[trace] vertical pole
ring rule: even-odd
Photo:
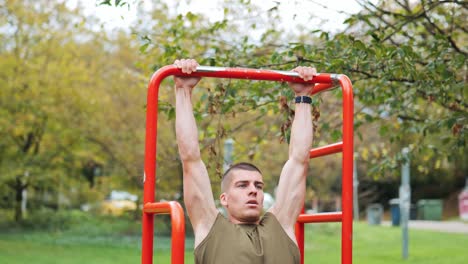
[[[234,141],[232,138],[229,138],[225,140],[224,145],[224,156],[223,161],[224,159],[223,166],[223,171],[226,172],[229,168],[230,165],[232,165],[232,157]]]
[[[304,235],[305,231],[304,227],[304,223],[296,222],[295,229],[296,241],[297,239],[298,246],[300,253],[300,264],[304,264]],[[305,211],[303,206],[301,213],[302,214],[304,214]]]
[[[357,152],[354,156],[353,171],[353,190],[354,188],[353,195],[353,207],[354,211],[353,215],[354,217],[354,221],[359,221],[359,214],[358,195],[358,186],[359,184],[357,172]]]
[[[408,226],[410,206],[411,195],[410,184],[410,171],[409,148],[403,148],[402,152],[403,158],[403,162],[401,171],[402,175],[402,182],[399,190],[400,212],[402,232],[402,255],[403,259],[408,259]]]
[[[353,127],[354,105],[352,87],[351,82],[347,76],[341,74],[339,80],[343,93],[343,144],[342,167],[342,249],[342,257],[341,264],[352,264],[352,248],[353,226],[353,153],[354,155],[353,146]]]
[[[156,158],[157,148],[158,98],[158,94],[160,83],[165,77],[164,75],[155,73],[151,79],[148,89],[147,101],[146,118],[145,156],[143,181],[144,185],[143,201],[143,205],[154,202],[156,194],[156,170],[157,162]],[[142,255],[141,264],[152,264],[153,262],[154,214],[147,213],[143,212],[142,217]]]

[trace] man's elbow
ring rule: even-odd
[[[305,151],[293,151],[290,156],[289,159],[293,161],[294,161],[294,163],[304,164],[308,164],[310,157],[309,150]]]
[[[201,155],[199,150],[197,149],[188,149],[184,150],[180,150],[179,152],[180,158],[183,163],[197,161],[201,159]]]

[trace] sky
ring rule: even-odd
[[[298,24],[308,24],[312,26],[320,26],[321,30],[335,31],[346,28],[343,23],[347,16],[342,12],[351,13],[356,13],[361,9],[356,0],[279,0],[275,1],[271,0],[251,0],[252,3],[257,5],[266,10],[276,6],[276,2],[280,2],[279,8],[282,18],[281,26],[286,29],[293,28]],[[100,2],[100,0],[80,0],[85,6],[85,14],[93,14],[99,18],[105,23],[105,27],[111,30],[116,27],[122,28],[126,28],[129,22],[136,19],[136,8],[135,1],[139,2],[144,0],[129,0],[130,7],[122,7],[118,8],[105,6],[96,6],[96,2]],[[167,0],[168,3],[176,8],[177,14],[186,14],[187,12],[198,13],[209,15],[211,22],[220,21],[223,17],[223,10],[219,3],[223,0],[189,0],[173,1]],[[70,5],[74,6],[78,0],[68,0]],[[316,18],[309,20],[312,14]]]

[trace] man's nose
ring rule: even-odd
[[[257,187],[253,185],[249,185],[249,195],[254,195],[256,196],[258,192],[257,188],[255,188]]]

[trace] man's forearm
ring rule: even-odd
[[[176,137],[178,145],[180,157],[182,161],[191,161],[195,160],[200,159],[200,152],[198,138],[198,132],[195,120],[193,113],[193,108],[191,100],[191,94],[189,89],[176,88]]]
[[[306,103],[297,103],[295,110],[295,115],[292,126],[291,131],[291,137],[289,149],[289,159],[293,159],[300,162],[308,162],[309,156],[309,151],[311,147],[312,143],[313,135],[312,120],[311,111],[311,105]]]

